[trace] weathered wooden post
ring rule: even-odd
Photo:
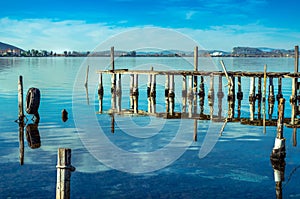
[[[193,82],[193,86],[194,100],[193,98],[194,106],[193,104],[194,108],[194,111],[193,111],[195,115],[197,112],[197,91],[198,93],[197,89],[198,81],[197,75],[194,75],[193,78],[194,78]],[[194,50],[194,70],[195,72],[198,71],[198,46],[196,46]]]
[[[279,99],[282,98],[283,98],[282,89],[282,77],[278,77],[278,92],[276,96],[277,101],[279,102]]]
[[[114,59],[114,47],[111,47],[111,69],[112,73],[111,82],[111,96],[112,94],[111,105],[112,111],[115,111],[116,109],[116,75],[114,71],[115,70]]]
[[[256,95],[256,99],[258,102],[258,109],[257,113],[258,111],[257,115],[258,113],[258,119],[261,119],[261,106],[262,92],[261,88],[262,78],[260,77],[258,77],[258,93]]]
[[[210,76],[210,89],[208,93],[208,103],[210,107],[210,119],[213,119],[213,114],[214,110],[213,105],[214,107],[214,76],[212,73]]]
[[[270,77],[269,80],[269,92],[268,101],[268,105],[269,109],[268,107],[269,118],[270,122],[272,120],[272,116],[274,108],[275,99],[274,90],[273,81],[273,77]]]
[[[200,113],[201,116],[204,112],[204,108],[205,94],[204,83],[204,79],[202,75],[200,78],[200,79],[199,94],[198,92],[199,97]]]
[[[255,77],[251,77],[250,80],[250,91],[249,96],[250,112],[250,121],[253,121],[254,120],[255,104]]]
[[[85,84],[84,84],[86,88],[88,86],[88,82],[89,70],[89,66],[88,64],[86,74]]]
[[[56,199],[69,199],[70,197],[70,182],[71,172],[75,171],[75,166],[74,168],[71,164],[71,149],[63,148],[59,148],[58,151],[58,155],[57,164],[56,169],[57,167],[57,176],[56,195]]]
[[[241,112],[241,102],[243,99],[243,95],[241,81],[241,76],[238,76],[238,90],[237,94],[238,104],[238,117],[240,120]]]
[[[230,83],[228,89],[228,107],[229,105],[228,114],[228,119],[231,120],[234,118],[234,114],[235,98],[235,79],[233,75],[232,75],[228,78],[230,78]]]
[[[266,131],[266,94],[267,78],[267,65],[264,65],[264,84],[263,95],[262,99],[263,103],[263,132],[265,135]]]
[[[151,102],[150,93],[151,87],[152,75],[150,72],[148,75],[147,91],[148,108],[148,113],[149,113],[153,112],[151,110]],[[150,70],[152,70],[153,72],[153,67],[152,66]]]
[[[22,124],[24,127],[24,112],[23,97],[23,77],[21,76],[19,76],[18,87],[18,110],[19,110],[18,114],[19,124]]]
[[[117,81],[116,95],[117,99],[117,111],[120,112],[121,112],[122,108],[121,106],[122,96],[122,84],[121,79],[121,75],[120,73]]]
[[[138,98],[139,94],[138,87],[138,74],[134,74],[134,80],[133,95],[134,113],[137,114],[138,112]]]
[[[279,101],[278,109],[279,115],[278,113],[277,130],[277,135],[275,139],[274,147],[271,154],[270,158],[274,171],[274,180],[276,184],[276,193],[277,197],[281,198],[282,196],[282,182],[284,181],[285,161],[286,152],[285,151],[285,139],[283,135],[283,128],[284,114],[285,100],[286,99],[282,98]]]
[[[297,100],[297,90],[298,78],[294,77],[293,76],[292,83],[292,94],[290,98],[290,102],[292,107],[291,114],[291,124],[294,126],[297,113],[297,106],[296,108]],[[294,69],[294,73],[298,73],[299,59],[299,50],[298,46],[295,46],[295,54]]]
[[[152,114],[153,113],[157,112],[156,111],[156,74],[152,74],[152,79],[150,91],[151,107]]]
[[[165,75],[166,80],[165,81],[165,96],[166,110],[167,116],[169,113],[169,75]]]
[[[187,95],[187,88],[186,75],[183,75],[182,78],[183,78],[182,81],[183,79],[182,86],[182,113],[186,113],[186,109]]]
[[[133,94],[134,82],[134,74],[130,74],[130,110],[132,110],[133,112],[134,106]]]
[[[193,94],[194,96],[193,91],[193,76],[189,76],[189,81],[188,79],[189,83],[188,98],[188,116],[190,119],[193,115],[193,111],[192,113],[193,107]]]
[[[103,111],[103,99],[104,91],[103,86],[102,73],[100,73],[99,76],[99,80],[98,91],[99,107],[99,113],[102,113]]]
[[[221,119],[222,111],[222,100],[224,96],[224,94],[222,90],[222,77],[220,74],[219,78],[219,82],[217,95],[218,99],[218,118]]]
[[[170,111],[170,115],[172,116],[174,115],[175,101],[175,88],[174,75],[170,75],[170,80],[169,84],[170,82],[169,89],[169,95]]]
[[[24,114],[23,97],[23,77],[21,76],[19,76],[18,85],[18,111],[19,129],[19,142],[20,160],[20,165],[23,165],[24,163],[24,116],[25,118]]]

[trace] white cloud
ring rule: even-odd
[[[152,26],[140,27],[131,27],[109,26],[104,23],[87,23],[81,20],[71,20],[57,21],[50,19],[32,19],[16,20],[8,18],[0,18],[0,41],[18,46],[26,50],[34,48],[41,49],[52,50],[59,53],[65,50],[80,50],[84,51],[91,50],[104,41],[109,40],[106,44],[109,50],[109,45],[115,45],[117,49],[132,49],[150,47],[158,47],[164,49],[171,49],[192,50],[195,43],[190,37],[197,41],[199,44],[207,49],[217,49],[230,51],[235,46],[261,46],[292,49],[300,39],[299,32],[293,32],[287,29],[283,29],[270,27],[266,27],[258,23],[245,25],[230,25],[214,26],[207,29],[198,29],[186,28],[174,29],[179,33],[166,29],[158,29]],[[188,17],[192,17],[193,13],[190,13]],[[183,36],[180,33],[186,34],[188,37]]]

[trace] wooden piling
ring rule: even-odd
[[[194,96],[193,91],[193,76],[189,76],[189,81],[188,79],[189,83],[188,98],[188,116],[190,119],[193,115],[193,94]]]
[[[151,88],[152,74],[150,74],[152,73],[148,74],[148,78],[147,89],[147,93],[148,107],[148,113],[151,113],[152,112],[151,108],[151,104],[150,93]],[[151,70],[153,70],[153,67],[151,67]]]
[[[274,107],[275,100],[274,91],[273,79],[271,76],[269,79],[269,89],[268,104],[268,109],[269,119],[271,122],[272,118]]]
[[[294,77],[293,76],[292,83],[292,94],[290,98],[290,102],[292,107],[291,114],[291,124],[294,126],[297,113],[297,105],[296,107],[297,101],[297,90],[298,78]],[[298,73],[299,59],[299,50],[298,46],[295,46],[295,52],[294,69],[294,73]]]
[[[200,80],[199,93],[198,92],[199,97],[200,113],[201,116],[204,112],[204,107],[205,95],[204,84],[204,80],[203,76],[200,76]]]
[[[264,65],[264,86],[262,99],[263,105],[263,132],[265,135],[266,131],[266,94],[267,78],[267,65]]]
[[[234,118],[234,114],[235,98],[235,80],[234,76],[231,75],[229,78],[230,78],[230,83],[228,89],[228,108],[229,106],[228,111],[228,119],[231,120]]]
[[[153,73],[152,78],[150,92],[151,108],[152,113],[156,113],[156,75],[154,74]],[[152,69],[153,71],[153,68]]]
[[[241,81],[241,76],[238,76],[238,90],[237,94],[238,104],[238,117],[240,120],[241,112],[241,102],[243,99],[243,95]]]
[[[182,78],[182,113],[186,113],[186,109],[187,95],[187,88],[186,75],[183,75]]]
[[[193,90],[194,96],[193,103],[194,101],[193,108],[194,106],[194,111],[193,111],[195,115],[197,112],[197,94],[198,90],[197,92],[198,79],[197,75],[194,75],[193,78],[194,79],[193,82]],[[198,46],[196,46],[194,50],[194,71],[198,71]]]
[[[134,80],[134,74],[130,74],[130,110],[132,110],[133,112],[134,106],[133,94]]]
[[[138,74],[134,74],[134,80],[133,95],[133,106],[134,104],[133,109],[135,114],[139,113],[138,112],[138,98],[139,94],[138,85]]]
[[[103,97],[104,93],[103,84],[102,73],[100,73],[99,76],[98,92],[99,106],[99,113],[102,113],[103,111]]]
[[[56,169],[57,167],[57,176],[56,195],[56,199],[69,199],[70,197],[70,182],[71,172],[75,171],[75,166],[74,168],[71,164],[71,149],[63,148],[59,148],[58,151],[58,155],[57,164]]]
[[[208,103],[210,107],[210,119],[214,118],[213,117],[214,108],[213,110],[214,102],[214,75],[210,75],[210,89],[208,93]]]
[[[19,124],[20,122],[23,126],[24,124],[24,112],[23,97],[23,77],[21,76],[19,76],[18,87],[18,114]]]
[[[169,105],[170,107],[169,102],[169,75],[166,75],[165,78],[166,78],[165,81],[165,97],[166,109],[166,113],[169,114]]]
[[[114,55],[114,48],[112,45],[110,53],[111,61],[111,70],[114,71],[115,69]]]
[[[282,98],[283,98],[282,89],[282,77],[279,77],[278,80],[278,92],[276,96],[277,101],[279,102],[279,99]]]
[[[120,112],[121,112],[122,108],[121,106],[122,102],[122,83],[121,78],[122,80],[121,76],[122,77],[120,73],[119,76],[117,80],[116,96],[117,98],[117,111]]]
[[[251,77],[250,80],[250,91],[249,96],[250,112],[250,121],[253,121],[254,120],[255,104],[255,97],[256,99],[255,94],[255,77]]]
[[[170,115],[172,116],[174,115],[175,101],[175,86],[174,75],[170,75],[170,80],[169,84],[170,82],[169,91],[169,95],[170,111]]]
[[[261,103],[262,95],[262,91],[261,87],[262,79],[261,77],[258,77],[258,90],[256,95],[256,99],[258,102],[258,106],[257,104],[258,108],[257,113],[259,121],[261,118]]]
[[[222,90],[222,76],[219,76],[219,80],[218,91],[217,95],[218,99],[218,118],[221,119],[222,113],[222,100],[224,96],[224,94]]]

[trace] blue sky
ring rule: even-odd
[[[83,1],[75,0],[58,1],[38,0],[31,1],[15,0],[13,1],[1,1],[0,26],[0,41],[13,44],[25,49],[47,49],[56,51],[71,50],[92,50],[100,43],[115,34],[135,28],[153,27],[173,29],[187,35],[198,42],[204,49],[217,49],[229,51],[235,46],[269,47],[291,49],[300,42],[300,34],[299,11],[300,1],[294,0],[287,1],[271,0],[212,0],[208,1],[202,0],[153,0],[149,1],[139,0],[117,0],[97,1],[87,0]],[[139,40],[143,38],[135,38]]]

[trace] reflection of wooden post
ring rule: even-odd
[[[237,94],[238,104],[238,117],[240,120],[241,112],[241,102],[243,99],[243,95],[241,81],[241,76],[238,76],[238,90]]]
[[[221,119],[222,111],[222,100],[224,96],[224,94],[222,90],[222,77],[220,74],[219,79],[219,83],[217,96],[218,98],[218,118]]]
[[[150,73],[149,72],[148,77],[147,89],[147,93],[148,107],[148,113],[149,113],[153,112],[151,110],[151,105],[150,92],[151,88],[152,74]],[[151,70],[153,70],[153,67],[151,67]]]
[[[102,113],[103,111],[103,96],[104,92],[102,78],[102,73],[100,73],[99,76],[99,80],[98,91],[99,107],[99,112]]]
[[[175,97],[175,88],[174,75],[170,75],[170,82],[169,91],[169,95],[170,111],[170,115],[172,116],[174,115],[175,99],[174,101]]]
[[[22,76],[19,76],[18,87],[18,103],[19,115],[18,113],[19,123],[21,123],[23,126],[24,122],[24,110],[23,106],[24,108],[23,103],[23,80]]]
[[[193,139],[196,143],[197,141],[197,119],[195,119],[194,122],[194,132]]]
[[[250,121],[253,121],[254,120],[255,104],[255,77],[251,77],[250,82],[250,91],[249,96],[250,112]]]
[[[114,113],[112,113],[111,116],[111,133],[114,134],[115,130],[115,120]]]
[[[263,103],[263,131],[265,135],[266,132],[266,94],[267,78],[267,65],[264,65],[264,86],[262,99]]]
[[[269,120],[272,120],[272,116],[274,108],[275,97],[274,94],[273,78],[274,77],[270,77],[269,80],[269,92],[268,101],[269,109],[268,114],[269,112]]]
[[[295,121],[297,113],[297,106],[296,108],[297,100],[297,90],[298,78],[294,78],[296,77],[292,78],[292,95],[290,99],[291,107],[292,105],[291,118],[291,124],[295,124]],[[294,73],[298,73],[299,57],[299,51],[298,46],[295,46],[295,54],[294,69]]]
[[[293,128],[293,146],[296,147],[297,145],[297,128]]]
[[[134,113],[136,113],[137,115],[138,111],[138,98],[139,94],[138,87],[138,74],[134,74],[134,80],[133,95],[133,101],[134,107],[133,105]]]
[[[165,84],[165,95],[166,109],[166,113],[169,114],[169,75],[164,76],[166,77]]]
[[[19,156],[20,160],[20,165],[23,165],[24,163],[24,125],[20,123],[19,124],[19,144],[20,158]]]
[[[133,94],[134,80],[134,74],[130,74],[130,110],[133,110],[134,105]]]
[[[210,75],[210,89],[208,93],[208,103],[210,107],[210,119],[214,118],[213,117],[213,115],[214,109],[213,111],[214,101],[214,76],[212,75]]]
[[[200,78],[199,94],[199,99],[200,111],[200,115],[203,114],[204,110],[204,104],[205,96],[204,83],[204,79],[202,75]]]
[[[69,199],[70,197],[70,182],[71,172],[75,171],[75,166],[74,168],[71,164],[71,149],[61,148],[59,148],[58,151],[58,155],[57,164],[56,169],[57,167],[57,176],[56,195],[56,199]]]
[[[182,113],[186,113],[186,109],[187,93],[187,88],[186,75],[183,75],[182,90]]]
[[[193,91],[193,76],[189,76],[188,83],[188,88],[189,86],[188,93],[188,116],[190,119],[193,115],[193,111],[192,113],[193,107],[193,94],[194,96]]]

